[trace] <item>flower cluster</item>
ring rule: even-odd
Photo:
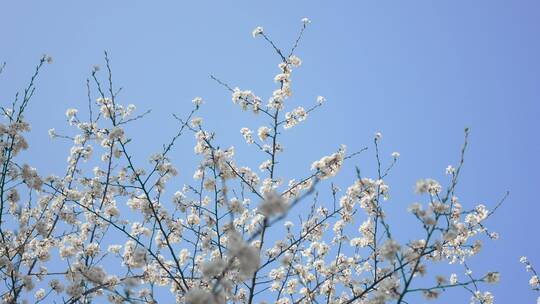
[[[312,163],[311,168],[312,170],[316,170],[319,178],[326,178],[334,176],[338,173],[342,166],[345,156],[345,152],[346,148],[343,144],[339,150],[331,155],[323,157],[319,160]]]
[[[535,291],[540,292],[540,282],[539,275],[527,257],[523,256],[518,260],[525,266],[526,271],[531,273],[531,276],[529,280],[529,285],[531,289]],[[537,299],[537,303],[540,303],[540,295]]]

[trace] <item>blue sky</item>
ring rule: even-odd
[[[238,130],[242,127],[258,127],[261,122],[242,113],[231,103],[229,94],[208,77],[213,74],[233,85],[251,89],[265,97],[270,96],[279,60],[262,40],[251,38],[251,30],[259,24],[280,45],[287,47],[294,41],[302,17],[309,17],[312,22],[298,51],[304,65],[294,73],[295,104],[313,104],[317,95],[325,95],[329,102],[301,126],[286,132],[284,142],[286,150],[282,174],[287,178],[305,175],[312,161],[332,152],[343,142],[353,151],[370,145],[375,131],[384,133],[382,153],[401,152],[401,158],[388,181],[392,189],[391,214],[404,233],[414,233],[411,217],[405,213],[406,207],[417,199],[412,190],[417,178],[430,177],[445,180],[444,169],[449,164],[457,164],[464,127],[471,127],[470,145],[458,196],[471,206],[481,202],[493,207],[508,189],[510,196],[488,226],[502,235],[499,241],[486,243],[484,252],[472,264],[479,272],[496,269],[502,273],[502,283],[491,287],[499,303],[533,303],[536,296],[528,287],[528,275],[517,260],[524,254],[540,267],[540,245],[538,233],[539,206],[537,190],[539,186],[540,48],[540,3],[536,1],[477,1],[189,1],[148,2],[144,1],[5,1],[0,6],[0,61],[7,61],[6,71],[0,76],[0,99],[4,105],[25,85],[35,64],[44,52],[54,57],[54,64],[47,66],[38,82],[38,90],[27,115],[32,124],[31,149],[26,155],[41,173],[62,173],[69,145],[50,142],[47,133],[48,128],[66,129],[64,113],[67,107],[86,108],[86,80],[93,65],[103,63],[103,49],[110,53],[117,86],[123,86],[122,103],[135,103],[140,110],[152,109],[152,114],[129,130],[137,144],[140,160],[159,149],[174,132],[175,122],[169,113],[187,113],[192,97],[201,96],[208,101],[202,111],[207,127],[217,130],[222,145],[237,145],[239,159],[254,166],[260,161],[244,146]],[[173,159],[186,179],[192,175],[192,137],[181,140]],[[354,164],[374,176],[374,157],[368,151],[347,167],[335,181],[344,188],[353,180]],[[458,293],[442,297],[441,302],[466,302],[465,295]]]

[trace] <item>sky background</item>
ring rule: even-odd
[[[351,152],[371,145],[374,132],[383,132],[382,152],[390,162],[390,152],[399,151],[402,156],[388,180],[393,198],[388,206],[391,220],[404,236],[418,237],[413,227],[417,223],[405,211],[409,204],[419,199],[412,191],[417,178],[431,177],[447,182],[443,172],[448,164],[457,164],[465,126],[471,128],[470,145],[457,196],[468,206],[484,203],[493,207],[508,189],[511,195],[487,226],[500,233],[500,240],[486,243],[483,252],[470,263],[478,273],[498,269],[503,276],[500,284],[488,287],[495,294],[497,303],[533,303],[538,295],[528,288],[528,275],[518,260],[524,254],[540,268],[539,215],[540,163],[539,124],[540,106],[540,1],[489,1],[290,1],[123,1],[5,1],[0,4],[0,60],[8,63],[0,79],[0,100],[6,105],[25,86],[40,56],[45,52],[54,58],[54,64],[46,66],[37,83],[38,89],[27,114],[33,129],[29,137],[31,148],[25,155],[42,174],[63,173],[69,145],[48,139],[47,129],[67,130],[64,113],[68,107],[86,109],[86,81],[94,64],[103,65],[103,50],[110,53],[116,86],[124,87],[119,102],[136,104],[140,112],[152,108],[152,114],[129,129],[141,162],[174,134],[176,123],[170,113],[185,114],[190,110],[192,97],[201,96],[207,101],[201,112],[207,127],[218,131],[218,139],[224,146],[235,145],[238,151],[238,163],[257,166],[260,160],[251,147],[244,147],[239,131],[241,127],[258,128],[262,120],[241,112],[231,101],[228,93],[208,77],[213,74],[232,85],[252,90],[266,100],[274,88],[273,80],[279,59],[263,41],[251,37],[251,30],[259,24],[282,48],[288,48],[296,37],[302,17],[309,17],[312,21],[297,52],[304,65],[293,73],[294,105],[312,106],[317,95],[324,95],[329,102],[301,125],[285,132],[283,141],[286,150],[279,175],[288,178],[306,176],[312,161],[333,152],[344,142]],[[367,175],[375,176],[373,152],[369,151],[350,162],[335,182],[345,189],[353,180],[355,165]],[[193,173],[193,138],[189,136],[180,141],[172,157],[186,181]],[[466,303],[469,297],[462,292],[451,292],[441,298],[440,303]]]

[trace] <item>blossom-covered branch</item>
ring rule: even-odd
[[[469,258],[480,253],[483,239],[497,239],[498,234],[487,229],[485,224],[501,203],[490,209],[484,204],[471,205],[456,196],[469,139],[467,130],[458,165],[445,168],[448,178],[446,184],[427,177],[417,181],[418,202],[411,204],[409,214],[418,220],[418,234],[404,240],[395,233],[401,222],[384,212],[391,200],[387,177],[394,172],[400,156],[397,151],[386,157],[382,152],[383,134],[376,132],[371,147],[351,152],[342,144],[327,155],[303,165],[305,169],[299,176],[286,176],[281,168],[287,159],[282,141],[291,128],[299,127],[326,104],[326,98],[317,93],[310,103],[293,106],[293,72],[303,65],[297,51],[311,21],[304,17],[291,48],[281,48],[262,27],[256,27],[252,34],[264,41],[279,59],[273,89],[265,98],[251,90],[232,86],[214,76],[214,80],[226,89],[232,101],[258,125],[255,129],[241,128],[239,134],[253,153],[265,159],[258,165],[236,158],[235,148],[221,141],[219,134],[207,127],[198,110],[207,106],[203,97],[194,97],[187,115],[173,115],[178,123],[169,140],[143,163],[134,154],[142,139],[129,134],[127,126],[152,119],[150,110],[138,112],[135,105],[125,104],[114,82],[110,57],[105,52],[105,69],[94,66],[86,83],[88,102],[85,110],[72,108],[65,113],[69,130],[49,129],[52,140],[68,141],[72,144],[63,176],[44,175],[20,159],[20,153],[30,147],[24,136],[31,126],[24,117],[36,88],[37,77],[45,63],[52,63],[51,57],[43,56],[22,95],[17,94],[11,104],[1,108],[4,121],[0,126],[2,173],[0,180],[0,256],[1,300],[6,303],[20,303],[26,301],[53,303],[160,303],[302,303],[405,303],[419,293],[432,300],[449,289],[460,288],[470,292],[472,303],[493,303],[493,295],[484,289],[484,283],[496,283],[501,276],[495,271],[477,275],[469,267]],[[370,154],[377,168],[372,177],[362,175],[357,165],[356,177],[342,190],[332,179],[347,166],[353,168],[358,154]],[[182,177],[172,160],[194,152],[199,158],[192,177],[179,183]],[[186,136],[195,138],[193,150],[183,151],[176,146]],[[437,273],[432,266],[443,261],[456,269],[453,273]]]

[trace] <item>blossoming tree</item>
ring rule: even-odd
[[[95,66],[88,84],[88,110],[66,110],[67,121],[74,129],[73,134],[58,134],[54,129],[48,130],[52,139],[73,142],[63,176],[45,175],[20,160],[20,154],[29,147],[24,137],[30,126],[24,116],[36,88],[36,79],[43,66],[52,60],[46,56],[41,59],[28,86],[11,104],[1,108],[4,121],[0,125],[2,170],[0,182],[0,296],[4,303],[36,302],[59,303],[154,303],[175,301],[179,303],[406,303],[411,296],[420,293],[432,300],[442,292],[460,287],[471,293],[471,303],[493,303],[493,295],[483,285],[500,280],[497,271],[476,276],[469,268],[467,260],[481,251],[481,239],[497,239],[497,234],[488,230],[484,224],[499,206],[471,206],[461,203],[455,193],[464,159],[469,130],[465,130],[465,139],[459,164],[446,168],[448,179],[446,186],[432,179],[420,179],[415,187],[423,202],[410,205],[409,214],[417,219],[423,235],[417,239],[399,240],[393,234],[395,226],[384,211],[390,190],[385,180],[400,156],[397,151],[387,158],[378,153],[383,134],[376,133],[369,148],[350,153],[343,144],[332,154],[314,161],[304,177],[286,177],[280,173],[278,161],[286,156],[280,140],[286,129],[295,127],[325,104],[325,98],[320,96],[310,105],[291,108],[288,101],[292,96],[292,72],[302,64],[296,50],[310,21],[304,18],[297,38],[290,49],[279,48],[260,26],[253,31],[253,36],[267,42],[279,59],[275,90],[265,99],[246,89],[234,88],[214,77],[231,94],[233,104],[262,122],[257,130],[242,128],[240,132],[246,143],[266,158],[255,170],[235,159],[235,147],[222,148],[217,134],[207,128],[197,113],[205,101],[199,97],[192,100],[193,108],[185,117],[177,116],[178,128],[176,135],[144,164],[136,163],[132,153],[138,141],[125,131],[125,125],[139,122],[147,113],[136,114],[135,105],[124,105],[114,85],[109,57],[105,53],[105,75]],[[371,178],[360,174],[342,191],[332,183],[328,205],[317,200],[321,188],[358,154],[371,152],[375,157],[378,172]],[[170,181],[178,173],[171,161],[171,154],[188,152],[174,150],[176,140],[185,135],[195,137],[194,153],[201,157],[192,179],[176,190]],[[447,263],[465,275],[431,272],[431,264]],[[290,216],[300,204],[305,211],[298,218]],[[282,236],[276,241],[268,237],[273,234]],[[538,278],[531,285],[538,287]]]

